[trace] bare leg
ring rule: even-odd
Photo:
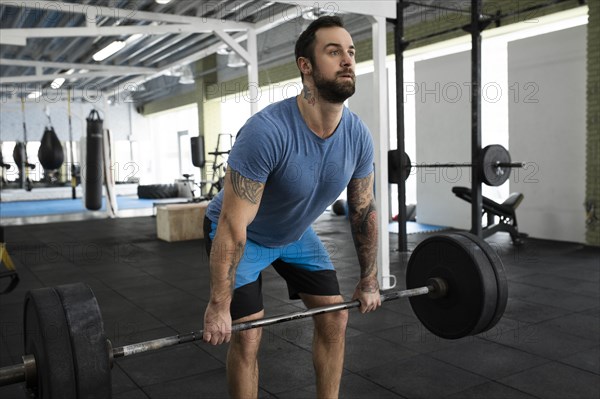
[[[348,317],[348,312],[346,310],[337,312],[323,314],[313,317],[315,328],[313,338],[313,362],[316,374],[317,390],[317,397],[323,399],[337,398],[339,394],[339,390],[344,361],[345,339],[345,334]],[[318,296],[301,294],[301,297],[307,307],[310,308],[343,302],[342,296]]]
[[[259,370],[257,358],[262,332],[262,328],[256,328],[232,334],[227,356],[227,377],[230,395],[233,398],[238,398],[249,399],[258,397],[258,386]],[[264,317],[264,311],[238,319],[233,322],[235,323],[258,319]]]

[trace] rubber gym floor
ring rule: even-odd
[[[572,243],[527,239],[522,247],[513,247],[507,234],[499,233],[488,240],[504,261],[509,283],[509,299],[505,315],[496,327],[482,335],[451,341],[440,339],[425,331],[413,314],[407,299],[386,303],[376,312],[366,316],[351,309],[347,338],[346,357],[340,398],[600,398],[600,249]],[[14,292],[0,297],[0,366],[18,363],[23,351],[22,324],[24,294],[29,289],[81,281],[91,285],[100,305],[106,333],[115,346],[199,330],[209,292],[207,261],[202,240],[168,243],[157,239],[154,217],[138,217],[6,227],[8,250],[20,274],[21,282]],[[199,341],[116,360],[112,373],[113,398],[227,398],[225,370],[226,346],[212,347]],[[298,320],[265,328],[260,355],[260,398],[312,398],[316,396],[310,348],[312,329],[311,320]],[[349,300],[358,276],[358,268],[346,219],[325,213],[314,225],[332,255],[343,293]],[[301,309],[300,303],[287,300],[285,283],[269,268],[264,275],[264,299],[267,317]],[[398,279],[398,289],[402,289],[408,254],[392,251],[391,271]],[[27,397],[20,384],[0,388],[0,396],[4,399]],[[429,234],[409,235],[411,249]],[[391,248],[397,248],[397,235],[391,233]]]

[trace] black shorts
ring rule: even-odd
[[[319,256],[315,257],[316,261],[311,264],[312,270],[307,269],[304,265],[289,262],[290,257],[286,256],[287,261],[277,258],[262,265],[249,282],[248,275],[239,276],[240,270],[236,270],[236,287],[234,291],[231,306],[231,314],[233,321],[255,313],[264,309],[262,295],[262,271],[271,264],[279,275],[283,277],[287,284],[290,299],[300,299],[299,293],[326,296],[341,295],[335,269],[329,267],[320,269],[314,267],[320,265],[332,265],[329,257],[319,240],[320,249]],[[206,250],[210,258],[212,242],[217,226],[205,217],[204,224],[204,234]],[[238,276],[245,279],[243,285],[238,284]],[[326,261],[323,257],[327,257]]]

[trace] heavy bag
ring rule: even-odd
[[[46,127],[43,134],[38,152],[38,157],[42,167],[46,170],[56,170],[62,166],[64,159],[64,153],[62,145],[55,132],[53,127]]]
[[[197,136],[195,137],[191,137],[191,150],[192,162],[195,167],[202,168],[205,166],[204,145],[204,136]]]
[[[16,165],[20,173],[23,173],[23,169],[27,161],[26,157],[26,153],[25,144],[22,142],[18,141],[18,143],[17,141],[13,150],[13,158]]]
[[[96,110],[92,110],[86,119],[87,123],[86,148],[86,161],[84,174],[85,182],[85,205],[88,210],[99,210],[102,206],[103,161],[102,157],[103,135],[103,121]]]

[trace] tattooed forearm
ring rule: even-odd
[[[240,198],[248,201],[253,204],[258,204],[260,200],[264,186],[262,183],[251,180],[244,177],[234,170],[232,169],[228,169],[228,175],[231,182],[234,193]]]
[[[211,301],[218,303],[221,302],[227,302],[231,300],[235,286],[235,280],[237,267],[244,252],[245,242],[237,242],[239,243],[220,244],[214,243],[211,249],[210,258],[210,262],[211,278],[210,282],[211,288]]]
[[[361,270],[361,278],[376,276],[377,270],[377,240],[378,236],[377,223],[377,213],[372,192],[373,188],[373,174],[363,179],[353,179],[348,186],[348,193],[349,213],[353,238],[357,253]]]

